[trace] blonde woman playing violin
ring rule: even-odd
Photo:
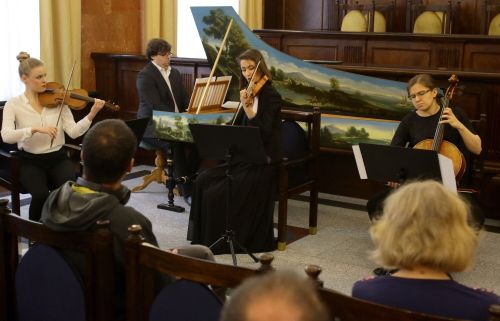
[[[41,105],[38,98],[38,94],[45,91],[47,82],[45,68],[43,62],[35,58],[31,58],[26,52],[21,52],[17,57],[19,63],[19,74],[21,81],[25,83],[26,89],[24,93],[9,100],[4,108],[1,135],[4,143],[16,144],[20,152],[20,179],[22,187],[32,195],[29,212],[29,218],[36,221],[40,219],[42,207],[51,190],[58,187],[68,180],[74,180],[76,176],[74,165],[60,148],[65,144],[64,133],[68,134],[71,138],[77,138],[86,132],[94,118],[104,105],[104,101],[96,99],[88,115],[76,123],[69,108],[64,105],[61,112],[59,108],[47,108]],[[58,123],[59,114],[61,115]]]
[[[251,252],[273,251],[276,247],[273,235],[273,228],[274,192],[276,181],[274,164],[281,159],[281,97],[271,84],[271,75],[259,50],[251,49],[242,53],[237,60],[241,70],[240,86],[242,90],[240,94],[242,108],[235,117],[234,125],[243,126],[251,126],[259,128],[263,143],[269,160],[268,164],[251,164],[243,162],[231,165],[232,178],[229,214],[230,229],[234,230],[237,241]],[[196,180],[191,208],[188,232],[188,239],[197,244],[211,245],[225,232],[226,194],[226,174],[227,163],[205,171],[200,174]],[[212,248],[213,253],[229,253],[227,244],[223,241],[218,248]],[[254,82],[249,88],[249,81]]]

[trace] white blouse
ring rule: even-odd
[[[46,127],[50,126],[55,127],[59,116],[59,108],[48,108],[44,107],[41,114],[36,111],[31,105],[27,97],[24,94],[11,98],[6,104],[3,111],[3,118],[1,132],[2,140],[6,143],[12,144],[17,143],[19,149],[34,154],[40,154],[52,152],[59,150],[65,142],[64,131],[72,138],[77,138],[86,132],[91,125],[91,121],[86,117],[75,123],[73,116],[68,106],[64,105],[58,125],[57,135],[51,147],[51,137],[43,133],[36,133],[32,135],[32,127]]]

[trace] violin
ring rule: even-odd
[[[264,75],[257,81],[253,81],[261,62],[260,59],[253,72],[252,76],[246,89],[246,93],[248,98],[245,105],[247,108],[252,105],[253,105],[254,101],[254,97],[256,97],[265,84],[269,79],[268,75]],[[240,102],[232,119],[230,123],[233,126],[239,114],[240,113],[242,104]]]
[[[247,100],[247,105],[253,105],[253,98],[257,96],[265,84],[269,79],[267,75],[264,75],[256,82],[251,81],[249,85],[246,90],[249,100]]]
[[[449,107],[450,102],[452,98],[458,82],[458,78],[456,75],[452,75],[449,79],[450,84],[447,89],[445,95],[441,100],[442,106],[436,130],[433,139],[426,139],[421,141],[413,147],[419,149],[433,150],[452,160],[455,177],[458,183],[461,179],[466,170],[466,161],[464,156],[457,146],[450,142],[443,139],[444,129],[444,124],[441,123],[442,118],[445,108]]]
[[[39,100],[42,106],[50,108],[58,107],[64,99],[63,103],[67,105],[71,108],[77,110],[83,109],[87,105],[88,101],[93,103],[96,100],[93,98],[88,96],[88,92],[84,89],[76,89],[68,90],[65,96],[65,90],[64,86],[56,82],[48,82],[46,86],[46,90],[38,95]],[[105,102],[105,107],[109,108],[114,111],[117,111],[121,108],[117,105],[109,102]]]

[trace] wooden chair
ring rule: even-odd
[[[425,4],[420,0],[407,0],[406,27],[406,32],[413,33],[415,29],[415,23],[419,17],[421,15],[426,12],[432,13],[433,12],[439,16],[441,31],[440,33],[445,34],[449,34],[453,33],[453,20],[459,16],[460,2],[453,3],[451,0],[448,0],[448,3],[443,5],[441,4]]]
[[[347,0],[336,0],[336,8],[333,20],[337,22],[337,30],[342,30],[342,26],[344,22],[344,18],[352,11],[358,11],[364,16],[366,25],[364,26],[358,26],[359,29],[355,30],[347,30],[347,31],[370,32],[384,32],[388,30],[392,30],[395,8],[395,0],[385,1],[373,0],[369,3],[361,4],[357,1],[353,3],[348,3]]]
[[[4,143],[0,136],[0,185],[11,192],[11,208],[13,212],[19,215],[20,213],[20,198],[21,188],[19,180],[19,160],[16,153],[17,147],[16,145],[8,144]],[[6,102],[1,102],[0,107],[0,124],[3,119],[3,108]]]
[[[222,264],[174,254],[143,242],[143,239],[140,234],[142,228],[138,225],[134,225],[129,228],[130,233],[126,248],[127,252],[127,320],[142,321],[149,320],[151,311],[154,307],[157,287],[158,273],[171,276],[178,280],[186,280],[219,288],[234,288],[247,278],[272,269],[271,264],[273,257],[268,254],[261,255],[261,265],[259,269],[252,269]],[[192,307],[198,306],[198,302],[188,302]],[[167,290],[170,285],[163,288]]]
[[[285,157],[279,166],[278,201],[279,199],[278,220],[278,250],[285,250],[286,246],[287,214],[287,202],[290,197],[309,191],[309,233],[314,235],[317,231],[318,186],[318,174],[319,142],[321,115],[319,108],[315,107],[312,112],[297,111],[282,109],[281,113],[281,117],[284,121],[283,133],[284,151]],[[304,123],[306,127],[304,149],[298,153],[287,151],[287,145],[290,145],[292,149],[301,143],[295,138],[291,138],[285,127],[286,122],[292,122]]]
[[[480,114],[480,119],[472,119],[471,122],[476,132],[481,139],[482,144],[483,148],[483,152],[479,155],[475,155],[471,154],[470,164],[468,164],[469,173],[468,177],[464,177],[464,186],[468,188],[473,189],[476,193],[480,193],[480,184],[482,180],[483,170],[486,153],[487,139],[487,114]]]
[[[311,265],[306,268],[306,272],[309,277],[318,284],[318,289],[320,297],[323,302],[327,307],[330,313],[332,320],[349,321],[357,321],[361,320],[372,321],[384,321],[388,320],[407,321],[466,321],[461,320],[424,314],[378,304],[352,297],[330,289],[322,288],[322,281],[318,280],[321,272],[321,268],[315,265]],[[491,321],[500,321],[500,305],[492,305],[490,308]]]
[[[20,215],[20,202],[21,186],[19,180],[19,159],[16,151],[11,151],[7,144],[0,142],[0,186],[1,186],[10,191],[11,197],[11,209],[15,214]]]
[[[500,34],[500,1],[496,0],[484,0],[483,4],[484,8],[484,16],[482,28],[482,33],[485,34],[499,36]]]
[[[58,250],[82,253],[85,262],[83,275],[76,275],[82,279],[81,284],[85,301],[86,315],[85,320],[97,320],[104,321],[113,319],[113,259],[112,236],[108,228],[108,222],[96,222],[99,226],[98,230],[94,232],[54,232],[40,223],[30,221],[9,213],[6,200],[0,200],[0,289],[0,321],[14,321],[18,320],[16,285],[15,281],[21,255],[19,247],[19,238],[23,237],[35,243],[35,248],[42,244]],[[61,282],[58,278],[53,283]]]

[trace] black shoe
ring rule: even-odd
[[[183,196],[185,203],[189,206],[191,206],[192,199],[191,196]]]

